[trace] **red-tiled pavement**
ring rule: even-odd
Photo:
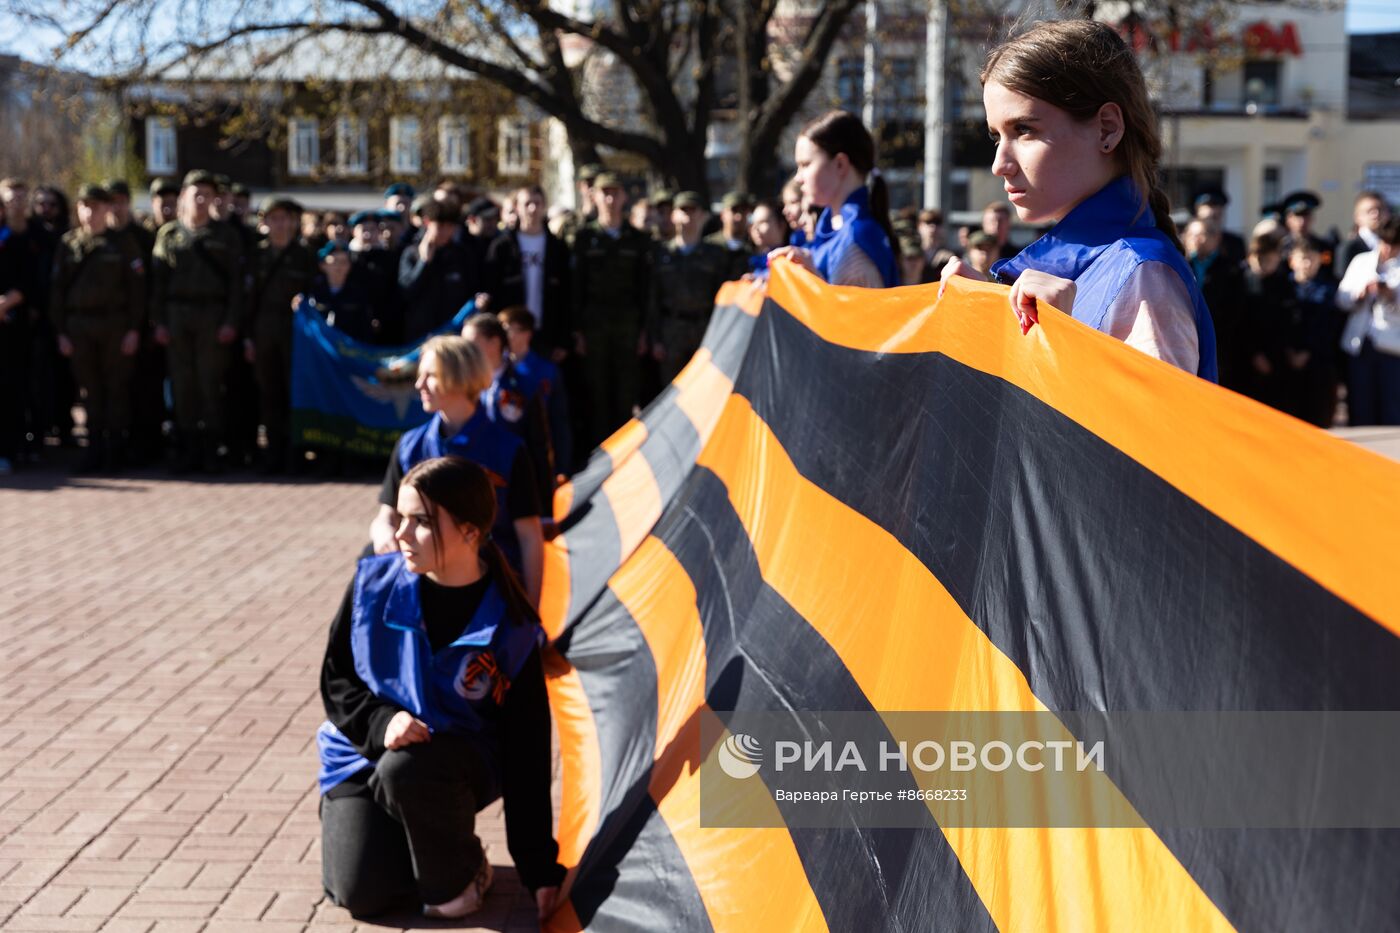
[[[321,888],[313,732],[323,717],[317,677],[326,634],[374,509],[375,489],[367,483],[176,482],[162,477],[72,481],[58,472],[35,472],[0,479],[0,636],[0,929],[7,931],[97,931],[148,933],[432,928],[444,926],[407,915],[378,924],[358,923],[326,901]],[[510,867],[499,803],[484,813],[480,829],[498,877],[484,910],[462,926],[492,930],[535,930],[533,905]]]

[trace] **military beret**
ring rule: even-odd
[[[352,228],[360,224],[378,220],[377,211],[361,210],[351,215],[347,221],[348,225]]]
[[[578,180],[592,183],[597,176],[603,172],[603,167],[597,163],[587,163],[580,167],[576,173]]]
[[[277,210],[284,210],[296,215],[300,215],[303,209],[299,202],[289,197],[272,195],[264,198],[260,206],[260,213],[266,215]]]
[[[189,187],[199,185],[206,185],[217,188],[219,187],[219,183],[215,174],[205,170],[192,170],[185,175],[180,188]]]
[[[720,202],[724,208],[733,209],[747,207],[751,207],[755,200],[750,196],[744,193],[736,191],[725,192]]]
[[[168,194],[178,194],[180,187],[173,179],[165,177],[155,178],[150,184],[149,189],[150,196],[154,196]]]
[[[468,204],[464,210],[464,214],[469,217],[479,217],[488,215],[492,213],[499,213],[499,206],[493,201],[485,197],[479,197],[474,199]]]
[[[706,208],[707,206],[700,194],[694,191],[684,191],[676,195],[673,201],[673,206],[677,208],[687,208],[691,207]]]
[[[1304,190],[1292,192],[1283,198],[1284,212],[1290,214],[1299,214],[1310,213],[1318,208],[1321,203],[1320,197],[1311,191]]]
[[[231,180],[228,175],[221,173],[214,173],[213,177],[216,185],[221,192],[230,191]]]
[[[389,185],[385,190],[383,196],[385,200],[394,197],[402,196],[412,200],[415,195],[415,191],[413,187],[407,183],[403,182],[397,182]]]
[[[1223,207],[1229,204],[1229,196],[1219,188],[1210,188],[1202,190],[1198,193],[1194,200],[1194,205],[1198,207],[1206,205]]]
[[[651,204],[656,205],[669,203],[673,203],[675,199],[675,194],[668,189],[664,188],[660,188],[650,193],[648,199]]]
[[[92,184],[84,184],[79,188],[77,196],[77,201],[102,202],[111,202],[111,195],[106,189],[98,185]]]
[[[611,172],[601,172],[594,177],[592,183],[594,188],[622,188],[622,183],[620,177],[616,174]]]
[[[335,252],[339,251],[348,253],[348,248],[347,244],[333,240],[330,240],[319,249],[317,253],[318,260],[324,260]]]
[[[968,247],[988,250],[996,248],[997,242],[994,236],[983,231],[976,231],[969,236],[968,241]]]
[[[417,215],[421,214],[423,210],[433,200],[427,195],[417,195],[411,200],[410,210],[412,214]]]
[[[378,220],[385,222],[394,222],[403,223],[404,219],[402,214],[397,211],[389,209],[380,209],[370,213]]]
[[[123,196],[129,198],[131,195],[131,191],[127,181],[120,179],[110,179],[103,185],[110,194]]]

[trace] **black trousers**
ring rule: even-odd
[[[358,918],[383,913],[413,899],[426,904],[443,903],[461,894],[474,877],[485,855],[474,830],[475,814],[499,795],[495,770],[473,740],[438,733],[430,741],[387,752],[377,761],[367,783],[337,795],[335,789],[321,800],[323,884],[330,899]]]

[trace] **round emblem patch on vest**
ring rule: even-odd
[[[463,698],[470,701],[477,701],[486,697],[491,687],[491,669],[495,665],[482,663],[481,659],[483,655],[479,653],[471,653],[464,658],[454,683],[455,691]],[[488,652],[485,656],[490,657]]]
[[[498,401],[498,409],[501,415],[505,420],[513,423],[520,421],[523,416],[526,403],[526,399],[521,393],[508,389],[502,389]]]

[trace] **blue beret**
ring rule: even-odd
[[[403,196],[412,199],[415,195],[415,191],[412,186],[404,182],[397,182],[388,186],[385,191],[383,197],[386,199],[397,196]]]
[[[339,251],[348,253],[348,247],[344,244],[333,240],[326,243],[317,253],[318,260],[324,260],[335,252]]]

